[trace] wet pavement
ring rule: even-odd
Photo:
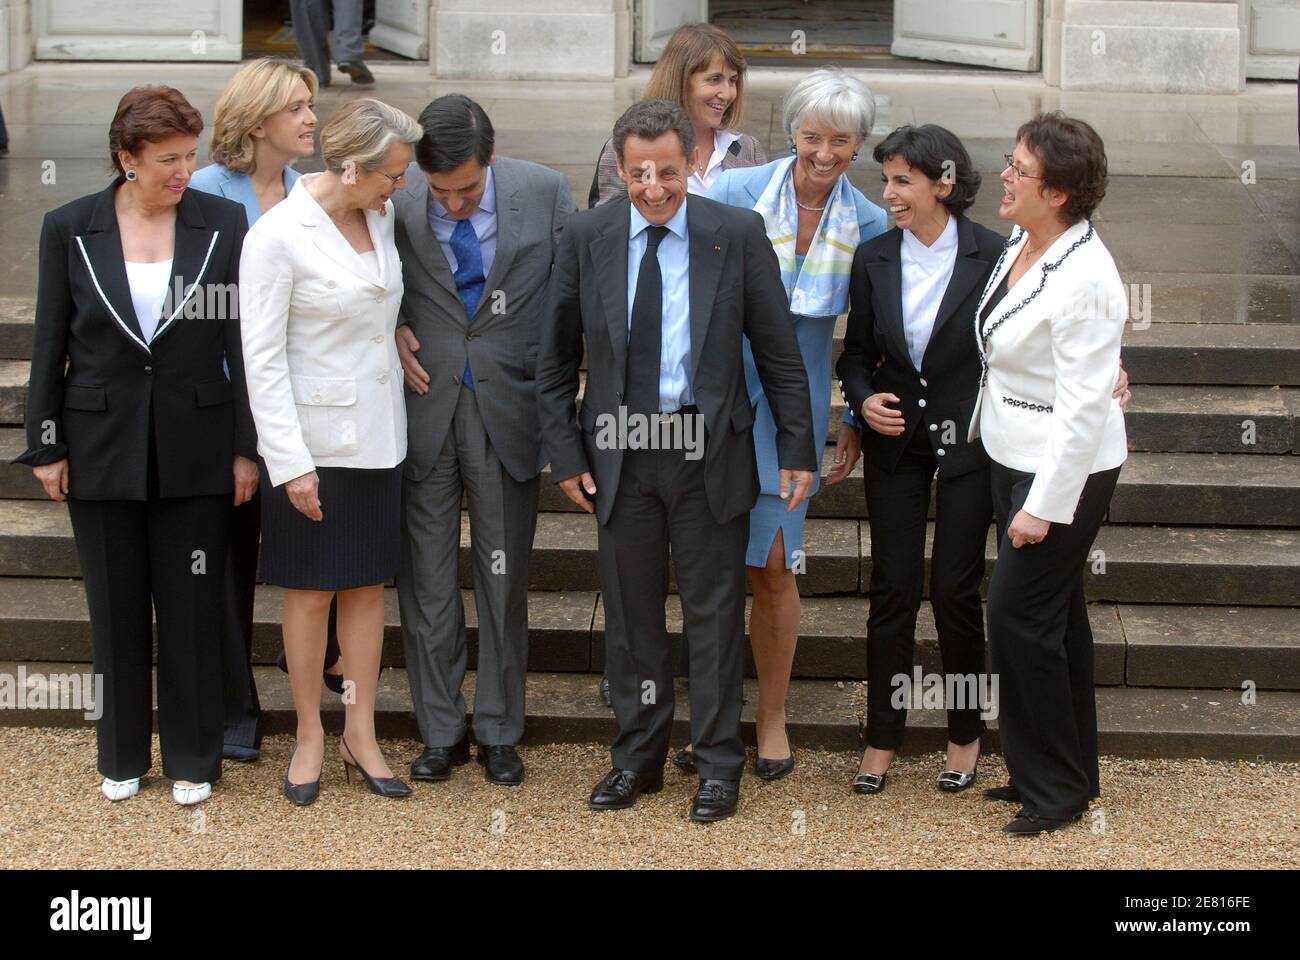
[[[862,72],[878,98],[876,129],[850,177],[870,198],[879,199],[879,169],[870,158],[870,145],[901,123],[939,123],[960,135],[987,179],[970,215],[1003,233],[1009,228],[996,215],[996,175],[1021,123],[1038,111],[1059,109],[1092,122],[1107,143],[1111,186],[1095,220],[1128,282],[1153,284],[1153,322],[1300,323],[1300,171],[1294,83],[1252,83],[1238,96],[1190,96],[1061,92],[1033,77],[972,72],[919,73]],[[0,164],[0,298],[28,299],[34,295],[37,235],[44,212],[108,183],[106,129],[120,95],[136,84],[165,83],[180,88],[209,121],[218,93],[237,65],[45,63],[0,78],[0,98],[11,135],[10,154]],[[495,122],[499,153],[544,163],[565,173],[579,202],[585,203],[596,157],[616,118],[638,95],[648,73],[611,83],[438,81],[420,64],[375,64],[375,87],[333,86],[318,99],[323,120],[349,99],[372,94],[416,116],[430,99],[453,90],[477,98]],[[751,70],[744,130],[765,140],[773,157],[788,149],[781,127],[780,98],[801,73],[794,70]],[[300,162],[302,170],[320,169],[315,158]],[[199,152],[206,156],[206,131]]]

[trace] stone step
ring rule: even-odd
[[[1126,327],[1122,358],[1134,384],[1280,385],[1300,385],[1300,325],[1268,323],[1153,323],[1141,330],[1134,325]],[[0,299],[0,359],[30,360],[34,336],[34,304],[31,300]],[[842,353],[846,316],[837,320],[832,355],[832,365]]]
[[[82,582],[70,579],[0,578],[0,660],[82,661],[91,657],[89,619]],[[595,592],[534,592],[529,594],[530,670],[558,672],[600,672],[604,666],[604,611]],[[802,606],[801,633],[792,675],[807,678],[854,679],[865,678],[867,599],[861,596],[808,598]],[[1123,685],[1125,654],[1123,632],[1114,605],[1098,604],[1091,608],[1097,655],[1096,676],[1098,685]],[[281,649],[282,589],[262,583],[256,591],[252,661],[256,665],[275,664]],[[936,628],[928,605],[923,606],[917,622],[917,661],[927,673],[941,670]],[[405,666],[396,591],[386,589],[385,665]],[[673,643],[675,672],[682,675],[680,600],[672,594],[667,605],[669,635]],[[476,663],[478,635],[473,591],[465,590],[463,596],[471,668]],[[746,643],[746,675],[755,675],[753,660]]]
[[[1288,455],[1235,456],[1222,454],[1147,453],[1132,452],[1122,471],[1110,511],[1111,523],[1153,523],[1210,526],[1300,526],[1300,457]],[[9,462],[26,448],[24,432],[18,427],[0,428],[0,499],[45,499],[45,493],[29,467]],[[847,480],[835,485],[823,483],[809,506],[809,517],[863,519],[868,517],[861,459]],[[539,508],[543,512],[577,513],[581,511],[558,489],[548,464],[540,480]],[[830,472],[835,449],[828,446],[823,453],[822,477]]]
[[[1107,525],[1102,528],[1095,544],[1086,579],[1089,599],[1136,603],[1218,604],[1260,606],[1300,606],[1300,530]],[[80,573],[65,505],[48,501],[0,500],[0,576],[75,578]],[[800,592],[807,596],[865,593],[871,572],[870,526],[852,519],[808,519],[805,526],[804,569],[798,579]],[[530,589],[545,591],[597,591],[596,519],[584,514],[541,514],[529,571]],[[460,562],[462,586],[471,586],[468,516],[462,514]],[[985,549],[990,570],[995,554],[992,529]],[[932,547],[934,524],[927,525],[927,559]]]
[[[1300,759],[1300,692],[1263,692],[1249,704],[1242,704],[1239,691],[1110,687],[1096,690],[1100,752],[1123,757],[1184,757],[1291,761]],[[591,675],[535,672],[528,675],[526,746],[551,742],[611,743],[617,732],[615,717],[594,695]],[[795,747],[860,750],[865,701],[864,684],[830,680],[793,680],[787,696],[788,728]],[[25,709],[0,709],[0,724],[31,727],[80,726],[89,723],[83,703],[76,708],[42,708],[52,690],[68,689],[61,677],[91,674],[89,663],[17,663],[0,661],[0,674],[11,691],[23,680]],[[405,671],[391,668],[381,675],[376,704],[376,732],[382,737],[418,738]],[[293,733],[295,716],[286,676],[274,667],[254,667],[266,733]],[[942,749],[946,740],[945,713],[936,709],[909,710],[906,751],[922,752]],[[684,682],[675,683],[673,741],[676,747],[689,742],[689,694]],[[342,730],[342,700],[325,692],[322,698],[322,720],[333,736]],[[752,745],[757,690],[755,680],[746,680],[742,720],[744,737]],[[997,719],[990,717],[984,743],[989,751],[997,749]],[[476,675],[469,673],[464,686],[465,699],[472,705]],[[574,785],[575,804],[582,802],[589,785]]]

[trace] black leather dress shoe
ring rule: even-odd
[[[422,753],[410,766],[410,778],[417,781],[440,782],[449,779],[452,767],[464,764],[469,761],[469,740],[467,732],[459,742],[449,747],[426,747]]]
[[[686,773],[695,774],[697,770],[695,756],[692,750],[688,749],[684,749],[677,752],[672,759],[673,764],[679,769]]]
[[[485,746],[480,744],[477,751],[477,760],[484,768],[486,781],[499,785],[520,785],[524,779],[524,765],[513,745],[497,745]]]
[[[608,676],[602,676],[599,686],[599,696],[606,707],[612,708],[612,701]]]
[[[240,762],[253,762],[259,759],[259,750],[256,748],[230,743],[223,743],[223,758]]]
[[[755,773],[761,779],[770,781],[780,779],[791,773],[795,766],[792,743],[788,743],[792,754],[788,758],[774,760],[762,757],[755,753]]]
[[[1072,820],[1081,819],[1082,813],[1077,814],[1068,819],[1048,818],[1023,811],[1004,828],[1003,832],[1016,835],[1029,835],[1055,831]]]
[[[697,822],[716,822],[733,816],[737,811],[739,790],[739,781],[715,779],[701,779],[699,787],[694,797],[690,814],[690,819]]]
[[[629,770],[612,769],[596,786],[591,793],[588,804],[589,808],[595,810],[614,810],[630,808],[640,794],[651,794],[660,791],[663,786],[662,769],[653,776],[640,774]]]
[[[994,787],[983,791],[983,795],[987,798],[992,800],[1015,803],[1021,802],[1021,797],[1017,788],[1013,784],[1008,784],[1004,786]]]

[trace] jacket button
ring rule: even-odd
[[[384,334],[378,334],[371,339],[377,343],[382,343],[384,340]]]
[[[947,452],[942,448],[937,448],[936,452],[938,456],[944,456]]]
[[[929,430],[932,431],[937,431],[937,425],[933,423],[932,422],[929,426]]]
[[[329,288],[336,288],[336,281],[332,280],[327,280],[326,286]]]
[[[384,302],[384,296],[381,294],[376,297],[376,301],[381,303]]]
[[[387,383],[389,378],[386,372],[377,377],[379,383],[383,384]]]
[[[147,375],[151,375],[153,371],[152,365],[146,364],[143,369]]]
[[[927,387],[928,385],[927,381],[923,378],[921,378],[919,382],[922,387]]]
[[[455,384],[459,384],[460,381],[458,376],[452,376],[451,381]]]
[[[922,398],[918,400],[918,406],[923,407],[927,406],[926,405],[926,399]]]
[[[316,394],[311,397],[313,404],[317,404],[321,403],[321,396],[318,394]]]

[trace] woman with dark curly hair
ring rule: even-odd
[[[1120,341],[1129,309],[1118,269],[1089,218],[1106,193],[1107,163],[1103,142],[1090,124],[1058,113],[1039,115],[1021,127],[1003,173],[1000,215],[1018,225],[987,283],[974,327],[984,371],[967,439],[981,438],[991,461],[992,493],[999,538],[998,558],[988,592],[988,630],[992,668],[1000,679],[999,734],[1012,783],[985,793],[1023,806],[1005,831],[1014,835],[1047,832],[1081,816],[1099,792],[1092,638],[1084,594],[1084,566],[1112,496],[1127,450],[1123,411],[1111,392],[1119,370]]]
[[[872,152],[882,167],[883,194],[896,228],[860,246],[854,256],[850,289],[851,311],[837,371],[847,403],[866,424],[862,439],[872,558],[868,628],[868,675],[867,744],[853,790],[867,795],[883,790],[887,770],[903,739],[907,713],[907,681],[912,669],[916,623],[925,584],[925,543],[932,484],[937,495],[929,597],[936,622],[945,675],[966,679],[971,694],[984,669],[984,635],[980,593],[987,535],[992,516],[988,459],[979,441],[966,442],[965,431],[978,389],[980,361],[969,327],[988,276],[1003,246],[1003,237],[965,217],[977,194],[981,179],[960,139],[941,126],[926,125],[894,129]],[[937,786],[949,792],[963,791],[974,781],[983,725],[976,696],[948,707],[948,757]]]

